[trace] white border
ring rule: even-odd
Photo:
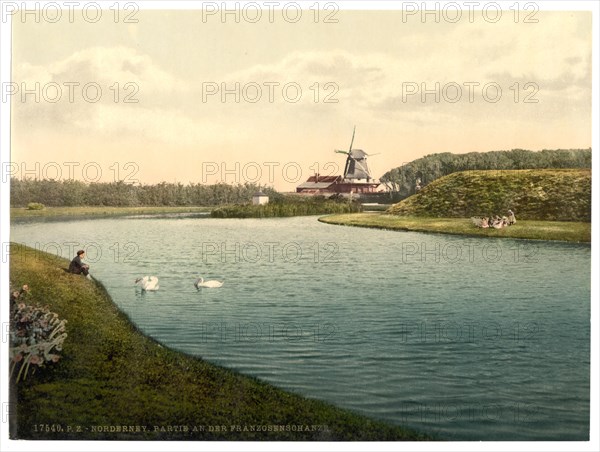
[[[1,333],[0,345],[1,349],[0,356],[1,363],[0,384],[0,404],[1,416],[5,416],[5,407],[4,403],[8,403],[8,366],[5,358],[8,357],[8,339],[4,337],[5,332],[4,319],[8,319],[9,311],[8,295],[9,279],[8,266],[0,259],[0,321]],[[11,80],[11,23],[2,23],[0,17],[0,87]],[[10,162],[10,103],[4,103],[0,97],[0,162]],[[10,199],[9,184],[3,182],[0,175],[0,246],[4,247],[4,244],[9,242],[9,213]],[[4,418],[0,418],[0,450],[4,450],[5,445],[8,441],[8,422],[1,422]]]
[[[597,302],[600,298],[598,281],[599,269],[599,215],[598,202],[600,194],[596,176],[600,168],[598,162],[598,149],[599,139],[598,126],[600,119],[599,111],[598,44],[600,40],[598,23],[599,17],[599,2],[591,1],[535,1],[540,10],[567,11],[588,10],[593,12],[593,73],[592,120],[593,128],[592,151],[593,196],[592,225],[591,350],[590,407],[590,442],[455,442],[439,443],[435,442],[398,444],[394,442],[349,443],[259,442],[212,442],[122,441],[8,441],[8,423],[0,423],[0,451],[25,451],[38,450],[61,451],[129,451],[136,450],[159,451],[173,449],[185,451],[198,450],[212,450],[277,451],[283,448],[291,451],[310,450],[341,450],[356,451],[365,449],[390,451],[395,450],[437,451],[442,450],[479,451],[483,449],[490,451],[520,450],[543,451],[599,451],[600,447],[598,426],[600,422],[598,381],[600,377],[598,370],[599,342],[599,308]],[[434,9],[436,2],[442,5],[449,2],[439,0],[422,2],[388,1],[334,1],[341,9],[364,10],[393,9],[397,10],[408,4],[417,4],[419,8]],[[11,52],[11,23],[3,23],[0,17],[0,82],[10,82]],[[0,154],[2,163],[10,161],[10,105],[0,101]],[[216,3],[190,0],[178,1],[134,1],[142,9],[200,9],[203,3]],[[9,239],[9,197],[8,184],[2,183],[0,193],[0,243],[7,243]],[[8,265],[1,265],[0,277],[1,297],[1,318],[6,320],[8,312]],[[8,393],[6,357],[7,344],[3,342],[0,356],[2,372],[0,398],[1,402],[8,401]],[[44,5],[49,1],[12,2],[31,8],[37,3]],[[515,4],[516,0],[495,2],[505,7]],[[307,7],[314,4],[317,0],[298,2]],[[105,9],[116,1],[100,2]],[[226,5],[231,8],[236,2],[227,1]],[[460,5],[465,5],[466,1],[456,1]],[[480,4],[495,3],[482,0]],[[292,2],[281,0],[282,5]],[[322,6],[327,1],[318,1]],[[264,5],[264,0],[256,2]],[[521,5],[529,2],[519,1]],[[81,4],[90,3],[83,0]]]

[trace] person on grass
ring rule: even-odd
[[[68,271],[75,274],[82,274],[90,279],[89,272],[89,265],[85,264],[82,260],[85,256],[85,250],[79,250],[76,255],[70,263]]]

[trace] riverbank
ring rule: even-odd
[[[101,284],[63,271],[68,264],[67,260],[14,243],[11,247],[10,282],[16,288],[28,283],[31,291],[29,302],[46,305],[68,323],[62,358],[52,369],[40,369],[12,390],[11,437],[20,439],[121,440],[415,440],[429,438],[416,432],[369,419],[320,401],[305,398],[282,390],[258,380],[169,349],[142,334],[115,305]]]
[[[32,219],[54,219],[58,220],[67,219],[75,219],[142,215],[150,215],[191,214],[210,213],[213,207],[180,206],[176,207],[164,206],[132,207],[90,206],[78,206],[76,207],[47,207],[41,210],[29,210],[26,208],[10,208],[10,216],[11,220],[16,222],[25,221]]]
[[[429,232],[484,237],[497,237],[539,240],[549,240],[590,243],[591,239],[591,223],[583,222],[542,221],[528,220],[518,220],[516,224],[502,229],[483,229],[475,227],[469,218],[435,218],[400,216],[377,213],[358,213],[356,214],[332,215],[319,218],[320,222],[337,225],[352,226],[404,231]]]

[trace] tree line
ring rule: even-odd
[[[431,154],[386,172],[379,180],[387,186],[397,200],[403,199],[413,194],[421,188],[439,178],[455,172],[473,170],[504,170],[558,168],[591,168],[591,149],[564,150],[562,149],[554,150],[531,151],[520,149],[515,149],[507,151],[473,152],[464,154],[442,153]]]
[[[11,207],[24,207],[31,203],[39,203],[50,207],[73,206],[105,206],[128,207],[155,206],[217,206],[248,203],[256,191],[262,191],[270,197],[271,201],[283,199],[283,195],[269,187],[248,183],[235,185],[223,183],[208,185],[193,183],[188,184],[163,182],[150,185],[125,183],[125,181],[89,183],[76,180],[26,179],[11,178]],[[565,150],[545,150],[537,152],[519,149],[509,151],[473,152],[465,154],[439,153],[426,156],[388,171],[379,179],[391,190],[394,200],[399,200],[414,194],[418,186],[422,187],[439,178],[454,172],[472,170],[495,170],[562,168],[591,168],[591,149]]]
[[[272,199],[277,199],[283,196],[271,188],[249,183],[235,185],[223,183],[208,185],[192,183],[188,184],[163,182],[151,185],[129,184],[122,181],[110,182],[87,183],[76,180],[18,179],[11,178],[11,207],[24,207],[31,203],[40,203],[46,206],[54,207],[71,206],[105,206],[128,207],[155,206],[212,206],[250,202],[253,195],[258,191],[262,191]]]

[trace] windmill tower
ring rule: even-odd
[[[355,135],[355,131],[356,127],[354,127],[353,133],[349,149],[349,151],[335,150],[335,152],[347,155],[343,177],[344,181],[352,183],[361,180],[366,180],[367,183],[374,180],[369,170],[367,163],[367,156],[370,156],[366,152],[360,149],[354,149],[352,148]]]

